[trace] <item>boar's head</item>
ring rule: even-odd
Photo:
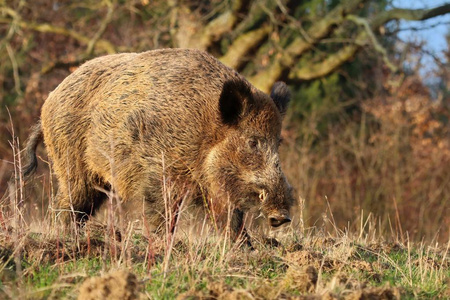
[[[221,128],[217,141],[211,148],[206,159],[206,167],[210,194],[229,199],[240,211],[259,211],[267,218],[271,226],[276,227],[291,221],[289,211],[293,203],[292,189],[281,169],[278,149],[281,141],[281,127],[283,117],[290,99],[290,92],[284,83],[278,82],[274,85],[270,97],[252,87],[245,80],[230,80],[225,82],[220,96],[218,109]]]

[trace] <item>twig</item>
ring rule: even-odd
[[[16,93],[20,96],[22,95],[21,85],[20,80],[20,78],[17,61],[15,58],[14,52],[9,42],[7,42],[5,46],[13,68],[13,74],[15,89]]]
[[[0,11],[2,11],[8,14],[12,17],[12,21],[10,21],[10,26],[8,30],[8,32],[1,42],[0,45],[0,50],[1,50],[7,45],[14,35],[17,26],[17,22],[20,18],[17,13],[13,10],[8,8],[2,8]]]
[[[359,17],[355,15],[348,15],[346,18],[354,23],[363,27],[367,34],[374,47],[374,49],[382,55],[382,58],[385,63],[392,72],[397,72],[398,68],[397,66],[396,66],[389,60],[386,49],[383,47],[381,45],[376,38],[374,32],[373,32],[369,23],[366,19]]]
[[[93,52],[95,46],[105,31],[108,24],[111,22],[113,15],[115,9],[116,1],[110,2],[112,1],[107,1],[108,10],[106,16],[103,20],[100,26],[100,27],[93,37],[89,40],[86,51],[86,56],[91,56]]]
[[[53,33],[71,37],[72,38],[83,44],[88,44],[91,39],[73,30],[68,29],[61,27],[56,26],[46,23],[41,23],[41,24],[29,22],[21,21],[16,21],[17,26],[23,29],[27,29],[37,31],[43,33]],[[95,46],[101,49],[110,54],[115,53],[115,48],[108,40],[99,39]],[[0,23],[8,24],[12,22],[11,18],[0,18]]]
[[[396,34],[403,31],[414,31],[418,32],[420,31],[432,29],[439,26],[444,25],[445,27],[445,25],[449,26],[450,24],[450,22],[437,22],[434,24],[432,24],[428,26],[423,26],[417,27],[413,26],[409,27],[400,28],[396,30],[388,32],[391,34]]]

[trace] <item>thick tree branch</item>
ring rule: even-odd
[[[275,81],[277,81],[285,70],[290,69],[294,63],[295,59],[303,53],[312,48],[319,40],[327,35],[332,30],[333,26],[340,24],[345,20],[345,16],[358,8],[363,3],[368,0],[348,0],[339,5],[332,10],[324,17],[320,20],[312,25],[306,32],[308,39],[300,36],[294,39],[294,40],[286,49],[279,58],[275,58],[268,68],[249,78],[250,81],[257,87],[266,92],[268,92]]]
[[[215,19],[202,28],[195,28],[198,27],[194,25],[192,31],[196,32],[192,36],[184,30],[178,32],[178,46],[184,48],[195,48],[203,50],[206,50],[207,48],[215,39],[231,29],[236,19],[236,18],[231,11],[227,11],[220,16]],[[184,25],[178,27],[185,27],[186,24],[180,23]],[[180,37],[185,36],[182,38]]]
[[[230,46],[227,51],[226,54],[219,59],[223,63],[228,66],[235,69],[239,69],[242,63],[246,60],[246,56],[248,56],[248,52],[262,41],[269,34],[270,30],[270,26],[264,26],[264,27],[248,32],[239,36]]]
[[[206,49],[213,41],[221,36],[226,32],[230,31],[236,21],[236,17],[231,10],[229,10],[213,20],[205,26],[202,32],[199,36],[200,43],[202,49]]]
[[[360,48],[362,44],[366,43],[367,37],[367,33],[363,30],[359,35],[354,44],[346,46],[335,53],[327,56],[327,58],[322,61],[318,63],[313,64],[309,64],[303,67],[298,68],[294,68],[290,71],[289,76],[290,79],[301,80],[310,80],[325,76],[329,74],[334,71],[344,63],[350,60]]]
[[[267,0],[263,2],[254,2],[245,18],[237,25],[232,34],[233,37],[236,37],[247,31],[255,29],[256,26],[262,22],[267,18],[267,11],[274,11],[277,6],[277,1],[271,0]]]
[[[224,12],[205,25],[199,24],[198,19],[193,18],[191,10],[186,7],[182,7],[177,10],[179,21],[178,31],[176,34],[178,47],[187,48],[195,48],[203,50],[206,50],[211,44],[225,33],[231,31],[237,20],[237,17],[234,10],[238,8],[234,7]]]
[[[250,81],[263,90],[268,91],[271,85],[277,80],[285,70],[290,69],[289,78],[293,79],[310,80],[327,75],[334,71],[344,63],[351,59],[362,46],[371,42],[376,50],[382,54],[385,62],[390,68],[395,69],[395,66],[390,64],[385,51],[377,41],[374,35],[372,37],[367,33],[371,33],[382,25],[392,20],[404,19],[405,20],[415,20],[419,21],[450,13],[450,4],[446,4],[432,9],[418,9],[414,10],[402,9],[394,9],[381,13],[364,25],[364,31],[359,33],[352,44],[346,46],[337,52],[328,56],[325,60],[319,63],[292,69],[295,59],[299,55],[310,49],[312,46],[328,33],[326,30],[333,25],[339,25],[348,17],[344,17],[344,12],[340,6],[341,15],[335,15],[331,12],[318,23],[310,28],[307,33],[311,41],[307,42],[303,38],[298,38],[288,47],[283,55],[280,59],[274,61],[268,68],[261,72],[250,78]],[[355,1],[350,3],[359,5],[362,1]],[[347,6],[347,15],[352,7]]]

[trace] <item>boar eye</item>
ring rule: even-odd
[[[258,148],[258,141],[256,139],[252,139],[248,141],[248,142],[250,149],[255,150]]]

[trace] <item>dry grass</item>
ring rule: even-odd
[[[334,228],[330,233],[324,228],[304,228],[300,213],[296,223],[284,229],[275,231],[253,228],[251,232],[254,251],[229,240],[228,236],[218,232],[208,219],[195,221],[195,226],[186,225],[195,217],[187,209],[180,209],[180,222],[172,222],[174,214],[167,213],[169,227],[165,227],[160,234],[155,234],[146,229],[145,219],[136,221],[124,220],[117,209],[117,199],[111,194],[110,205],[105,206],[106,222],[92,220],[79,230],[73,230],[76,226],[64,228],[55,225],[52,209],[48,206],[44,219],[30,223],[23,217],[25,207],[20,203],[21,192],[10,193],[11,201],[1,205],[0,248],[0,297],[6,299],[174,299],[361,299],[442,298],[448,297],[449,289],[450,262],[448,254],[449,244],[432,246],[423,244],[403,243],[401,239],[386,240],[379,235],[373,219],[369,218],[355,231],[348,228],[341,231],[333,221],[334,217],[330,213],[323,219]]]
[[[406,244],[407,232],[411,240],[446,243],[450,235],[450,128],[450,109],[445,103],[431,100],[428,92],[418,90],[424,87],[417,77],[412,77],[404,81],[399,87],[393,88],[389,95],[363,101],[361,111],[352,116],[346,113],[339,113],[340,121],[330,122],[326,132],[319,132],[318,126],[337,107],[329,107],[327,111],[314,111],[299,122],[294,115],[292,121],[284,132],[285,143],[282,149],[283,169],[298,192],[305,200],[304,221],[306,226],[315,226],[324,227],[329,231],[333,231],[337,228],[347,228],[353,231],[359,230],[361,223],[376,224],[378,237],[392,236]],[[323,216],[324,212],[332,212],[333,219],[329,220]]]

